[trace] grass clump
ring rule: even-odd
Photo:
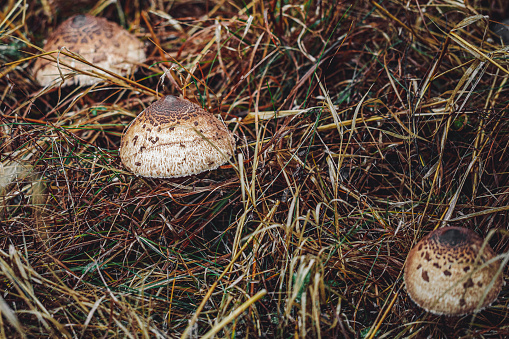
[[[414,2],[386,1],[264,2],[130,1],[87,3],[71,7],[47,0],[35,3],[8,1],[0,9],[0,287],[0,337],[169,337],[245,337],[444,338],[475,337],[498,338],[508,336],[507,290],[506,286],[493,306],[473,316],[446,318],[429,314],[416,307],[405,293],[402,273],[407,253],[420,237],[445,224],[468,227],[483,235],[495,229],[489,243],[499,255],[508,252],[507,226],[509,201],[507,92],[507,52],[500,39],[489,30],[491,24],[504,20],[501,2],[471,1],[467,3],[448,1]],[[181,95],[220,115],[237,137],[237,154],[232,166],[190,177],[166,180],[135,177],[125,170],[117,156],[121,133],[138,113],[163,94]],[[39,88],[30,70],[46,34],[71,15],[85,12],[105,17],[126,27],[145,43],[148,58],[135,74],[124,77],[100,74],[103,81],[90,87]]]

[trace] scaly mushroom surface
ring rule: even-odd
[[[63,48],[78,54],[86,60],[94,65],[112,72],[123,75],[133,71],[135,64],[143,62],[146,58],[142,42],[117,24],[106,19],[85,14],[81,14],[72,17],[63,22],[50,36],[44,46],[45,51],[59,50]],[[41,86],[47,86],[61,79],[60,70],[64,76],[75,73],[75,71],[63,65],[62,62],[82,71],[92,71],[102,73],[96,68],[64,55],[56,53],[52,55],[58,59],[59,65],[53,60],[48,60],[51,56],[45,58],[39,57],[36,61],[33,68],[34,75]],[[76,85],[91,85],[102,80],[101,78],[78,74],[63,82],[61,86]]]
[[[166,96],[152,104],[133,120],[122,137],[120,149],[120,156],[123,163],[130,171],[137,175],[149,177],[160,177],[167,178],[188,176],[215,169],[228,161],[235,152],[235,141],[231,132],[212,114],[190,101],[172,96]]]
[[[443,227],[432,232],[419,241],[409,253],[405,267],[404,276],[407,291],[412,300],[427,311],[435,314],[456,315],[462,315],[478,311],[490,305],[497,297],[503,285],[503,279],[502,274],[495,278],[500,265],[499,261],[484,265],[496,255],[488,243],[483,247],[483,239],[474,232],[466,228],[458,227]],[[490,287],[492,280],[494,280],[494,284]]]

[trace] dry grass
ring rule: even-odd
[[[447,318],[428,314],[411,302],[404,289],[402,274],[407,252],[424,234],[444,224],[463,225],[483,235],[495,230],[489,242],[498,254],[509,253],[509,183],[508,54],[488,28],[491,22],[504,19],[505,2],[471,0],[314,2],[172,1],[79,1],[80,5],[57,7],[61,1],[6,1],[0,9],[0,222],[0,337],[92,337],[166,338],[188,337],[442,338],[500,338],[509,337],[509,294],[506,286],[493,306],[473,316]],[[117,155],[121,132],[134,117],[161,94],[183,95],[221,116],[238,138],[236,164],[192,177],[170,180],[138,178],[125,171]],[[148,60],[133,76],[100,75],[105,81],[89,88],[39,88],[29,71],[47,33],[75,12],[89,12],[118,22],[146,42]]]

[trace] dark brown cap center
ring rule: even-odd
[[[76,15],[72,20],[71,26],[75,28],[79,28],[85,25],[87,21],[87,17],[85,15],[79,14],[81,15]]]
[[[449,228],[444,231],[436,234],[437,236],[437,240],[443,245],[451,247],[458,246],[468,241],[468,234],[459,229],[453,228]]]

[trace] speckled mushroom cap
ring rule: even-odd
[[[424,237],[410,252],[407,259],[404,275],[407,292],[413,301],[421,307],[434,314],[461,315],[478,311],[490,305],[497,297],[503,285],[502,274],[497,277],[491,289],[487,290],[499,267],[500,262],[495,262],[479,270],[483,264],[494,257],[495,253],[487,243],[482,252],[479,256],[484,240],[474,232],[468,229],[459,227],[445,227],[436,230]],[[482,304],[481,301],[486,292],[486,296]]]
[[[143,62],[146,58],[143,48],[143,43],[120,26],[103,18],[80,14],[72,17],[63,22],[50,36],[44,46],[44,51],[60,50],[63,46],[70,51],[78,54],[91,63],[97,66],[118,74],[125,75],[134,69],[134,64]],[[61,79],[57,63],[43,58],[38,58],[34,65],[34,75],[41,86],[47,86],[56,80]],[[62,86],[81,84],[87,86],[100,81],[100,78],[79,74],[63,82]],[[101,72],[97,69],[63,55],[54,53],[53,56],[58,57],[59,61],[66,63],[80,70]],[[60,69],[64,75],[76,72],[60,64]]]
[[[234,153],[235,143],[233,136],[229,130],[213,115],[190,101],[172,96],[166,96],[152,104],[132,121],[122,138],[120,148],[120,157],[124,165],[135,174],[148,177],[162,177],[166,178],[187,176],[215,169],[229,160]]]

